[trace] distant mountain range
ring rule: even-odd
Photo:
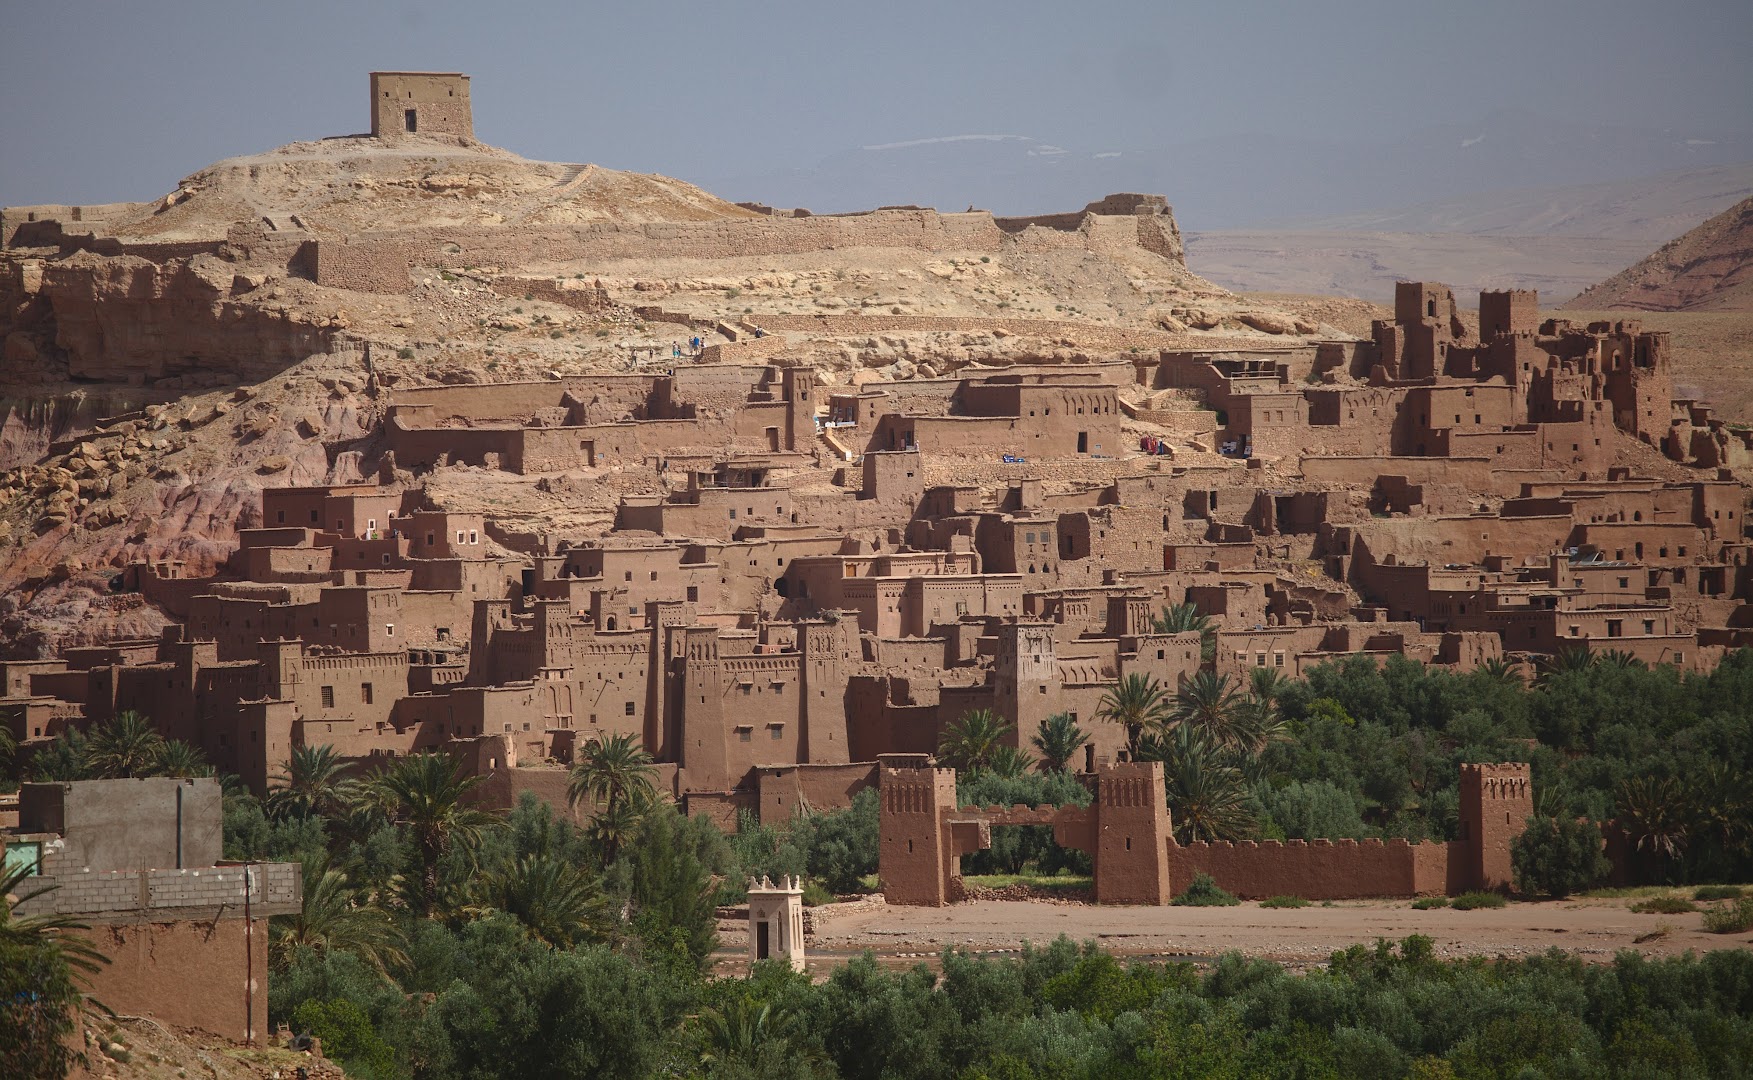
[[[1488,191],[1389,210],[1338,215],[1292,223],[1296,229],[1384,232],[1455,233],[1484,236],[1550,236],[1589,237],[1662,244],[1753,193],[1753,162],[1665,172],[1640,179],[1561,186]]]
[[[1185,230],[1303,226],[1355,216],[1478,222],[1469,230],[1486,232],[1516,225],[1466,205],[1481,192],[1518,192],[1521,199],[1535,195],[1523,189],[1645,181],[1660,174],[1753,162],[1753,132],[1721,133],[1553,123],[1526,111],[1501,111],[1468,125],[1447,124],[1372,141],[1347,142],[1242,134],[1189,141],[1106,147],[1063,146],[1023,134],[940,134],[914,140],[848,149],[809,167],[741,176],[700,175],[698,182],[727,197],[834,213],[908,203],[955,211],[971,205],[1006,215],[1067,211],[1112,191],[1139,191],[1166,194]],[[1571,235],[1565,209],[1525,204],[1521,215],[1563,227],[1549,230]]]

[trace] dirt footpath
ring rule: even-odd
[[[1618,950],[1631,949],[1653,956],[1753,945],[1753,934],[1720,935],[1703,932],[1701,914],[1651,915],[1631,913],[1626,899],[1515,903],[1497,910],[1412,909],[1407,901],[1360,901],[1292,909],[1262,909],[1256,902],[1228,908],[1117,907],[1034,901],[973,901],[941,908],[870,906],[837,917],[828,909],[818,909],[812,959],[855,955],[868,948],[887,958],[934,954],[950,944],[981,951],[1013,950],[1026,941],[1044,944],[1063,934],[1119,953],[1204,960],[1231,951],[1294,963],[1324,961],[1330,953],[1353,944],[1423,933],[1433,939],[1438,956],[1526,956],[1557,946],[1593,961],[1609,961]]]

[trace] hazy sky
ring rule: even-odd
[[[1499,108],[1524,106],[1556,120],[1712,131],[1753,128],[1753,4],[1746,0],[1500,0],[1167,3],[895,2],[881,3],[454,3],[6,0],[5,48],[0,57],[0,204],[154,198],[208,162],[300,140],[367,128],[367,73],[374,69],[460,70],[471,75],[477,137],[528,156],[664,173],[704,183],[798,167],[851,147],[964,134],[1019,134],[1086,150],[1248,134],[1352,140],[1446,122],[1471,122]]]

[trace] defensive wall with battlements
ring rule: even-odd
[[[1155,762],[1110,764],[1082,777],[1095,794],[1091,807],[959,807],[955,771],[916,761],[880,760],[880,874],[887,903],[938,907],[964,898],[959,858],[990,846],[992,827],[1051,825],[1056,843],[1091,853],[1096,903],[1161,905],[1185,890],[1197,873],[1209,874],[1219,886],[1244,899],[1288,895],[1314,900],[1451,895],[1477,889],[1504,889],[1512,885],[1511,845],[1534,812],[1527,764],[1466,764],[1461,767],[1460,835],[1455,841],[1415,843],[1400,839],[1176,843],[1165,799],[1163,764]]]

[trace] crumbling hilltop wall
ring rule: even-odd
[[[692,222],[596,223],[580,226],[473,226],[450,229],[390,231],[308,240],[306,251],[318,285],[367,292],[403,292],[409,287],[409,269],[418,266],[507,265],[674,258],[707,259],[803,254],[848,248],[899,248],[930,252],[955,251],[996,252],[1008,243],[1030,250],[1063,247],[1108,251],[1137,247],[1184,266],[1181,237],[1170,208],[1161,196],[1112,195],[1076,213],[1035,218],[996,218],[989,212],[942,213],[928,209],[888,209],[838,216],[768,216]]]

